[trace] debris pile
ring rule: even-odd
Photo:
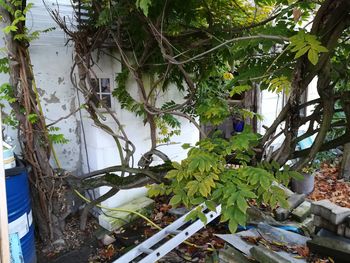
[[[326,229],[340,236],[344,236],[350,239],[350,224],[349,226],[350,218],[350,209],[348,208],[341,207],[333,203],[326,199],[327,200],[323,200],[317,201],[312,203],[311,208],[311,212],[314,216],[314,223],[315,227],[322,228]]]
[[[327,199],[318,201],[312,203],[311,208],[311,212],[314,216],[314,225],[317,231],[317,235],[311,240],[306,243],[311,251],[323,255],[330,256],[337,262],[349,262],[350,252],[350,209],[338,206]]]
[[[295,194],[288,189],[284,189],[287,196],[288,208],[277,208],[273,214],[254,207],[249,208],[248,212],[250,220],[249,221],[248,230],[242,231],[232,235],[216,235],[232,246],[221,250],[219,255],[221,263],[230,262],[248,262],[252,259],[263,262],[349,262],[350,254],[350,209],[339,206],[328,200],[313,201],[309,199],[303,194]],[[321,190],[317,187],[315,190],[320,196]]]
[[[242,252],[248,259],[254,259],[260,262],[292,262],[299,263],[306,262],[305,259],[309,254],[306,242],[311,239],[305,236],[263,223],[259,223],[256,227],[248,230],[239,232],[233,235],[231,234],[216,235],[221,238],[234,247],[234,255],[237,257],[238,251]],[[245,262],[243,261],[238,261],[238,259],[228,255],[226,250],[221,250],[219,256],[222,262],[235,262],[234,259],[238,262]]]
[[[315,201],[327,199],[336,204],[340,206],[350,208],[350,183],[338,178],[339,171],[337,167],[332,166],[328,164],[323,164],[321,168],[320,172],[316,173],[315,180],[315,188],[313,192],[309,195],[308,199]]]

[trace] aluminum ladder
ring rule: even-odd
[[[207,224],[211,222],[221,214],[221,205],[217,206],[215,211],[204,211],[208,208],[202,203],[202,210],[205,215],[207,219],[207,223],[205,224],[200,220],[198,219],[184,229],[182,230],[179,229],[189,222],[184,221],[186,217],[191,211],[181,217],[165,228],[161,230],[157,233],[140,244],[119,258],[112,263],[124,263],[131,262],[142,254],[146,254],[147,255],[138,262],[140,263],[148,263],[155,262],[164,256],[201,229]],[[165,237],[170,239],[164,242]],[[151,248],[157,245],[157,248],[153,249]]]

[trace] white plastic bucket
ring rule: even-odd
[[[3,142],[3,152],[4,168],[6,169],[10,169],[16,167],[16,163],[14,155],[14,147],[12,147],[8,144],[5,142]]]
[[[302,174],[304,178],[305,179],[299,180],[292,178],[292,190],[297,193],[300,194],[305,194],[307,195],[311,193],[314,189],[315,174],[314,173],[308,174],[302,173]]]

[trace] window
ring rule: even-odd
[[[112,106],[112,96],[111,79],[109,78],[100,78],[96,79],[92,79],[92,83],[94,87],[94,89],[96,93],[103,102],[104,102],[107,107],[111,108]],[[103,108],[102,107],[101,104],[99,107]]]

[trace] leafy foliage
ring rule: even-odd
[[[308,34],[307,34],[302,30],[300,30],[297,34],[292,37],[290,37],[291,44],[290,45],[291,51],[296,53],[294,57],[296,59],[302,56],[307,53],[308,58],[310,62],[314,65],[316,65],[318,61],[318,54],[322,52],[328,52],[327,48],[321,45],[321,42],[317,40],[316,36]]]
[[[48,128],[49,134],[49,139],[52,143],[57,144],[65,144],[69,143],[69,140],[65,138],[64,134],[58,133],[57,132],[61,130],[59,129],[61,128],[52,126]]]
[[[125,69],[120,73],[117,74],[116,80],[117,84],[117,88],[113,90],[112,95],[116,98],[117,98],[119,102],[122,109],[126,109],[130,111],[135,113],[137,116],[141,116],[145,114],[141,103],[138,103],[130,94],[127,89],[127,83],[129,76],[129,71]]]
[[[247,218],[247,210],[250,205],[248,200],[255,200],[260,203],[268,204],[272,207],[278,205],[287,206],[283,190],[276,186],[276,182],[287,184],[291,176],[298,176],[298,173],[292,171],[286,166],[282,169],[276,162],[268,163],[261,163],[256,167],[249,165],[254,155],[253,146],[257,144],[258,136],[247,129],[243,132],[232,137],[229,141],[216,137],[212,139],[206,139],[199,142],[193,147],[186,145],[183,147],[189,149],[187,158],[180,163],[174,162],[173,165],[174,169],[168,172],[166,177],[171,181],[171,185],[155,185],[150,187],[149,194],[153,196],[170,192],[174,194],[170,201],[171,205],[175,206],[182,203],[189,207],[205,203],[208,208],[214,211],[219,203],[222,205],[222,212],[221,221],[229,221],[230,232],[235,232],[238,225],[245,225]],[[188,215],[187,220],[193,220],[198,217],[205,222],[205,217],[200,206],[199,206]],[[227,165],[225,156],[234,154],[237,162],[241,165],[239,169],[232,169]]]
[[[0,6],[7,10],[13,17],[13,19],[11,25],[9,25],[3,28],[3,31],[5,34],[14,33],[14,40],[29,42],[39,37],[40,31],[36,31],[30,32],[29,31],[27,27],[23,27],[21,24],[26,21],[26,15],[34,5],[33,3],[29,3],[25,6],[23,10],[22,11],[23,1],[18,0],[14,0],[10,1],[1,0],[0,2]],[[18,31],[20,25],[22,27],[21,32]]]
[[[141,9],[145,16],[149,15],[148,14],[149,6],[151,5],[152,1],[150,0],[137,0],[136,2],[136,6]]]
[[[281,77],[273,78],[275,79],[265,81],[268,85],[268,90],[275,93],[280,93],[284,91],[287,95],[289,93],[291,86],[291,84],[287,77],[283,76],[279,76]]]

